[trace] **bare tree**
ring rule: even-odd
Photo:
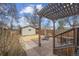
[[[13,24],[12,24],[13,23],[13,20],[16,20],[16,13],[18,13],[16,12],[16,5],[15,4],[8,4],[8,3],[5,4],[5,3],[0,4],[0,17],[3,23],[8,24],[9,22],[11,23],[11,28],[12,28]],[[10,22],[11,21],[11,22]]]
[[[72,16],[71,20],[70,17],[66,17],[66,20],[64,20],[68,23],[70,23],[68,24],[72,27],[77,26],[78,22],[77,20],[77,16]],[[71,24],[71,22],[72,22],[72,23]]]
[[[24,17],[26,17],[28,24],[29,22],[32,26],[37,27],[39,26],[39,16],[37,15],[38,9],[37,11],[36,6],[34,6],[34,11],[33,15],[29,15],[28,17],[28,15],[24,15]]]

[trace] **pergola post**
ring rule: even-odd
[[[41,17],[39,17],[39,43],[38,44],[40,48],[41,46]]]
[[[52,33],[53,39],[53,52],[54,54],[55,42],[55,20],[53,20],[53,35]]]
[[[77,52],[77,38],[78,40],[77,35],[78,37],[77,32],[77,30],[74,25],[73,29],[74,27],[74,39],[75,51],[75,55]]]

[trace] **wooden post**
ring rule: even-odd
[[[73,30],[73,39],[74,37],[73,42],[73,47],[75,44],[75,27]]]
[[[53,19],[53,52],[54,54],[55,42],[55,21]]]
[[[38,44],[40,48],[41,46],[41,33],[40,35],[41,31],[40,33],[41,27],[41,17],[39,17],[39,44]]]
[[[62,41],[62,33],[61,35],[61,39],[60,37],[61,44],[61,46],[63,42]]]
[[[74,43],[75,47],[75,55],[77,52],[77,28],[74,28],[74,41],[75,45]]]

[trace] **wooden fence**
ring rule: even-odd
[[[19,42],[19,38],[20,36],[18,31],[13,31],[9,29],[0,28],[0,55],[5,56],[15,56],[26,55],[25,51],[24,51]]]

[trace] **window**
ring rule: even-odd
[[[31,29],[28,30],[31,31]]]

